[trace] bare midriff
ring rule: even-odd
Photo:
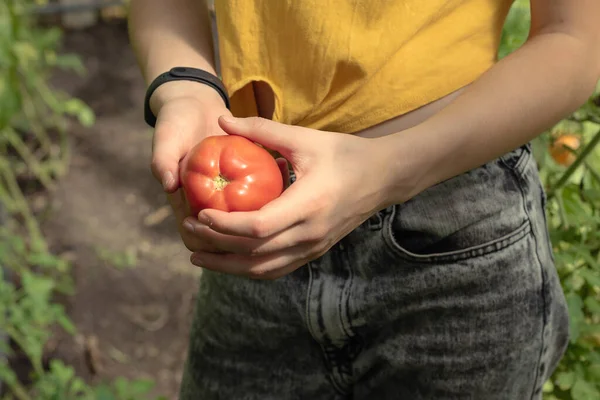
[[[354,134],[363,137],[374,138],[388,135],[399,132],[417,125],[434,115],[454,100],[467,87],[463,87],[450,94],[407,113],[396,116],[381,123],[365,129]],[[275,104],[274,96],[273,92],[268,84],[264,82],[253,82],[253,89],[256,100],[258,115],[264,118],[271,119],[274,112]]]

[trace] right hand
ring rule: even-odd
[[[178,230],[185,245],[191,251],[201,250],[211,252],[219,251],[214,246],[201,241],[183,225],[184,220],[189,217],[189,208],[180,182],[179,175],[180,162],[192,147],[208,136],[225,135],[224,131],[219,127],[218,118],[222,115],[231,115],[220,96],[213,88],[199,83],[187,81],[176,81],[167,83],[158,88],[151,98],[151,107],[157,118],[153,141],[153,150],[151,168],[154,176],[162,185],[167,195],[177,220]]]

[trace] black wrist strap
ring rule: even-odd
[[[146,123],[152,127],[155,127],[156,121],[156,117],[153,113],[150,107],[150,99],[154,91],[161,85],[170,81],[187,80],[193,81],[205,84],[215,89],[223,99],[227,108],[230,108],[229,98],[225,88],[220,79],[214,75],[206,71],[199,69],[187,67],[176,67],[171,69],[171,70],[160,75],[151,83],[147,90],[144,103],[144,118]]]

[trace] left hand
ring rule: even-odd
[[[389,204],[386,195],[389,162],[384,153],[390,153],[389,149],[384,149],[377,139],[367,139],[352,135],[321,131],[301,127],[285,125],[261,118],[246,118],[220,117],[219,124],[227,134],[239,135],[277,151],[290,162],[298,179],[276,199],[257,211],[228,213],[208,208],[200,212],[197,219],[189,218],[190,225],[198,239],[220,249],[226,253],[195,251],[191,257],[192,263],[207,269],[259,279],[275,279],[288,274],[308,262],[322,255],[341,239],[376,212]]]

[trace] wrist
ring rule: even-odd
[[[174,100],[183,99],[189,99],[197,102],[205,106],[212,107],[226,108],[224,101],[215,89],[205,84],[199,82],[184,80],[179,81],[172,81],[164,83],[156,89],[150,98],[150,107],[154,115],[158,115],[162,107],[167,103]]]
[[[404,203],[436,183],[435,173],[437,156],[435,154],[436,145],[432,145],[425,140],[423,135],[415,129],[408,129],[402,132],[375,139],[379,163],[378,169],[383,171],[382,193],[384,200],[383,206]]]

